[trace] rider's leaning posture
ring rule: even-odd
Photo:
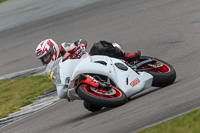
[[[43,41],[36,47],[35,53],[38,59],[39,59],[42,61],[43,65],[47,65],[49,62],[54,61],[59,57],[62,56],[64,61],[68,59],[80,59],[85,52],[85,48],[87,47],[87,41],[82,39],[79,40],[73,43],[67,43],[65,42],[61,44],[60,49],[59,48],[55,41],[54,41],[51,39],[47,39]],[[113,43],[103,40],[104,41],[100,40],[102,41],[95,42],[92,47],[89,53],[91,55],[104,55],[116,58],[125,60],[126,61],[134,61],[140,58],[141,52],[139,51],[137,51],[133,53],[125,53],[117,43]]]

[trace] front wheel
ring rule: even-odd
[[[167,86],[171,84],[175,81],[176,77],[176,72],[174,68],[168,63],[160,59],[155,58],[147,56],[141,56],[139,60],[139,62],[145,61],[146,60],[151,59],[153,60],[152,63],[146,64],[143,65],[145,66],[139,66],[141,67],[136,69],[144,71],[152,75],[153,77],[153,81],[152,86],[158,87],[162,87]]]
[[[85,101],[93,105],[99,106],[102,107],[116,107],[125,104],[126,100],[127,100],[126,96],[123,91],[115,87],[110,88],[112,89],[106,90],[99,87],[97,88],[92,86],[88,84],[82,83],[84,84],[79,85],[77,89],[77,93],[80,97],[81,98]]]
[[[100,106],[94,105],[89,103],[85,101],[84,100],[83,104],[85,108],[89,111],[94,112],[101,110],[103,108]]]

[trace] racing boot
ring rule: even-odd
[[[120,49],[119,48],[115,48],[115,52],[118,57],[124,60],[129,62],[138,60],[139,59],[141,55],[141,51],[138,51],[140,50],[133,52],[135,53],[126,53]]]
[[[141,55],[141,51],[138,50],[133,53],[125,53],[124,58],[124,60],[129,62],[138,60],[139,59]]]

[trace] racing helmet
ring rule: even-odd
[[[59,48],[55,41],[54,41],[51,39],[45,39],[47,40],[42,41],[37,47],[35,51],[36,57],[41,60],[43,65],[47,65],[50,61],[55,61],[59,56]],[[49,58],[47,59],[49,60],[44,60],[45,56],[46,56],[48,55],[51,57]]]

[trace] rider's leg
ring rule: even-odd
[[[140,58],[141,54],[140,50],[133,53],[125,53],[118,44],[117,46],[116,43],[112,43],[107,41],[99,41],[95,43],[94,43],[90,51],[90,54],[93,55],[105,55],[116,58],[122,59],[126,61],[134,61]]]

